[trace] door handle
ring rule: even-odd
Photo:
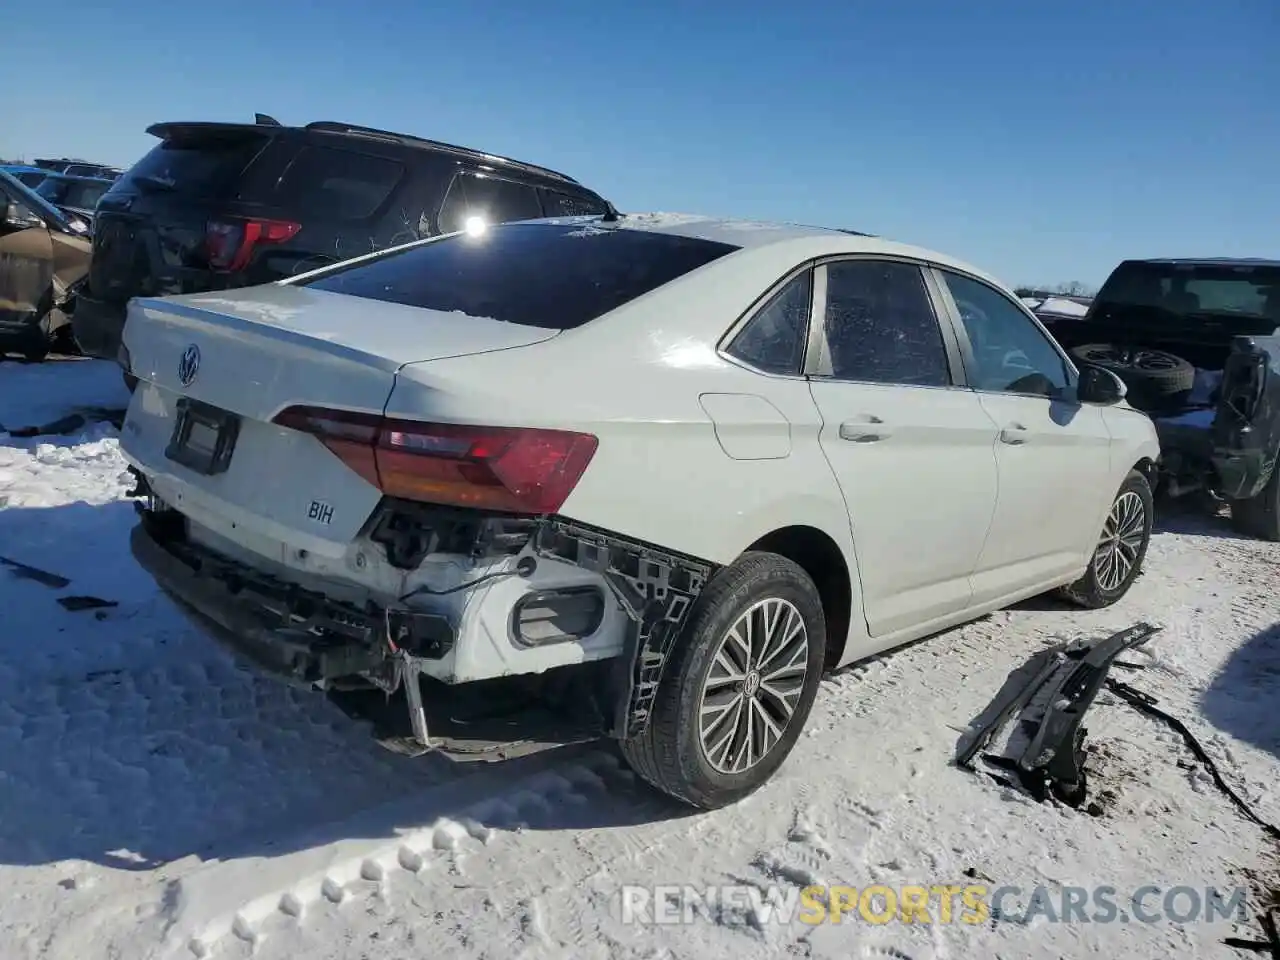
[[[999,434],[1000,442],[1010,445],[1020,445],[1027,442],[1028,433],[1026,428],[1020,424],[1014,423],[1008,425],[1001,430]]]
[[[873,442],[885,439],[892,435],[892,429],[880,418],[873,415],[867,415],[840,423],[839,433],[840,439],[856,442]]]

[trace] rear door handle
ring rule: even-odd
[[[839,435],[841,439],[854,442],[874,442],[889,438],[892,434],[892,429],[880,418],[873,415],[867,415],[843,422],[839,428]]]
[[[1014,423],[1008,425],[1001,430],[999,434],[1000,442],[1010,445],[1019,445],[1027,442],[1028,434],[1027,429],[1020,424]]]

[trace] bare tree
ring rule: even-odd
[[[1071,282],[1061,283],[1055,288],[1054,292],[1068,296],[1091,296],[1094,292],[1086,285],[1079,281],[1069,281]]]

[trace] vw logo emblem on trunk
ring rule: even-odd
[[[186,348],[179,361],[178,370],[179,378],[183,386],[189,386],[196,377],[200,364],[200,352],[198,346],[193,343]]]

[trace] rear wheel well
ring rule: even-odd
[[[791,560],[803,568],[817,587],[822,603],[827,632],[824,669],[833,669],[843,653],[849,630],[852,601],[850,574],[842,552],[834,540],[819,529],[808,526],[791,526],[774,531],[756,541],[747,549],[778,554]]]

